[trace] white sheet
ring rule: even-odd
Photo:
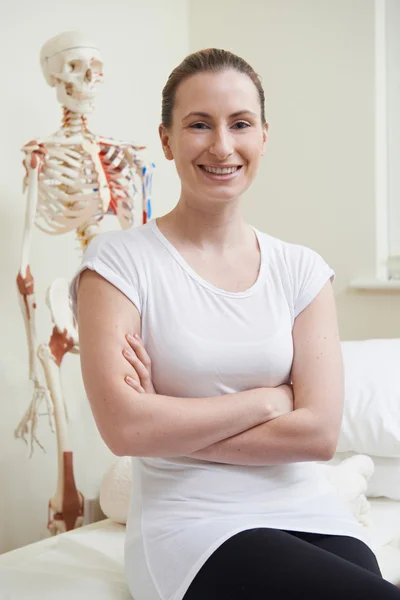
[[[132,600],[124,579],[123,562],[125,526],[106,520],[79,529],[26,546],[0,556],[0,600],[87,600],[92,598],[98,600]]]
[[[93,598],[97,600],[132,600],[124,579],[123,561],[125,526],[106,520],[68,533],[26,546],[0,556],[0,600],[81,600]],[[400,502],[384,499],[372,499],[371,504],[374,523],[373,536],[375,542],[386,544],[377,554],[383,576],[393,583],[400,584]]]
[[[372,533],[373,540],[377,548],[376,555],[384,578],[399,586],[400,584],[400,502],[384,498],[368,498],[371,505],[373,522]]]

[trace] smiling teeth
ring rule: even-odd
[[[207,172],[220,175],[233,173],[239,168],[237,167],[221,168],[217,168],[206,166],[203,167]]]

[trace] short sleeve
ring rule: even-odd
[[[287,260],[290,271],[292,283],[293,301],[294,319],[309,305],[330,278],[333,283],[335,276],[335,272],[318,253],[308,247],[291,244],[287,256]]]
[[[131,300],[141,315],[141,305],[139,279],[137,269],[134,263],[134,259],[133,252],[129,250],[126,243],[121,238],[120,231],[113,231],[100,234],[94,239],[90,243],[82,259],[82,263],[70,282],[69,289],[69,295],[72,312],[77,321],[77,297],[80,275],[86,269],[90,269],[96,272],[122,292],[126,296]]]

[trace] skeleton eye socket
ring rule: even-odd
[[[92,60],[90,65],[92,70],[95,72],[101,72],[102,68],[102,64],[101,62],[96,60]]]
[[[74,61],[70,61],[66,66],[67,71],[70,72],[80,71],[81,69],[81,61],[76,61],[76,60]]]

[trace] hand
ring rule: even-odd
[[[276,418],[292,412],[294,407],[294,398],[292,385],[285,384],[276,387],[258,388],[251,393],[256,395],[257,405],[261,401],[264,408],[264,422],[267,422]]]
[[[128,335],[126,339],[130,345],[130,349],[124,349],[123,354],[134,370],[134,374],[126,378],[125,379],[126,383],[136,391],[140,393],[157,393],[152,382],[151,365],[151,361],[149,356],[145,349],[143,342],[139,335],[135,333],[135,336]]]
[[[294,400],[293,389],[292,385],[285,384],[273,389],[273,395],[271,399],[271,419],[287,414],[293,411],[294,407]]]

